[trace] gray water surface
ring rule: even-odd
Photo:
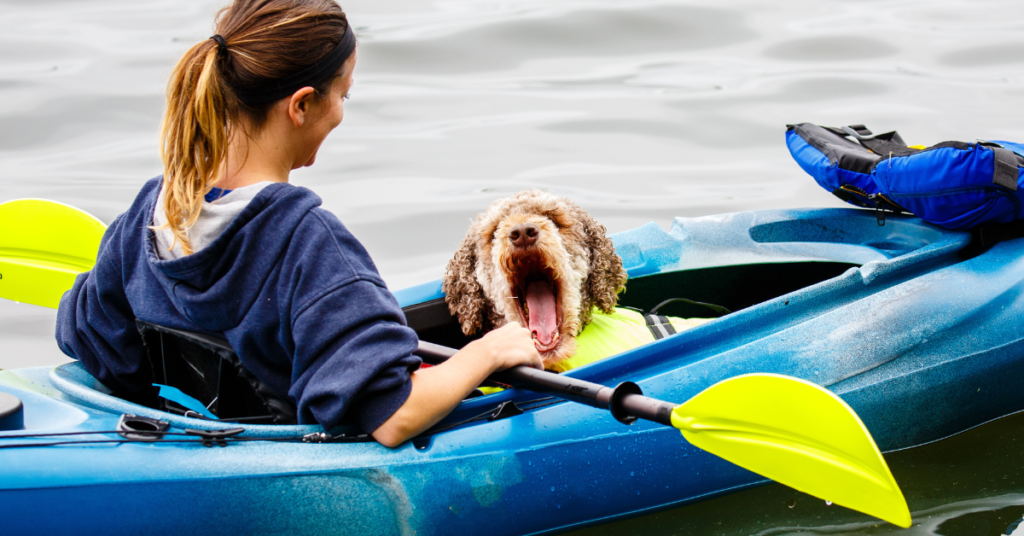
[[[360,37],[360,59],[344,122],[327,140],[314,167],[294,172],[293,182],[314,189],[366,246],[392,289],[437,279],[473,217],[496,198],[533,186],[572,197],[615,233],[653,220],[666,228],[672,217],[780,207],[844,206],[796,167],[783,143],[785,124],[807,121],[830,125],[864,123],[877,132],[896,129],[913,145],[949,140],[1024,139],[1024,3],[1008,1],[873,1],[443,0],[358,0],[343,2]],[[0,202],[23,197],[50,198],[84,208],[108,223],[128,206],[143,182],[161,172],[157,143],[167,77],[184,50],[212,34],[211,20],[221,1],[36,0],[32,2],[0,1]],[[942,509],[950,519],[1023,505],[1024,495],[1016,444],[967,435],[950,454],[952,469],[932,472],[911,471],[916,451],[894,455],[894,469],[915,509]],[[650,534],[792,532],[792,512],[814,511],[811,500],[801,495],[795,508],[775,508],[790,491],[770,486],[594,531],[632,534],[637,527]],[[0,369],[62,362],[52,339],[53,311],[0,301]],[[885,530],[821,506],[821,522],[812,515],[798,518],[823,533],[872,533]],[[968,479],[954,488],[945,479],[960,469],[975,468],[1018,478],[997,488]],[[921,526],[915,534],[951,534],[949,526]],[[980,447],[998,449],[1006,463],[980,457]],[[939,489],[927,502],[919,498],[918,489]],[[1016,430],[999,421],[994,436]]]

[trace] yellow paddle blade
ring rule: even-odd
[[[853,410],[835,394],[815,384],[791,377],[771,374],[750,374],[732,378],[713,385],[674,410],[670,420],[690,443],[751,471],[806,493],[882,519],[904,528],[910,527],[911,519],[905,499],[868,431]]]
[[[92,269],[95,262],[100,242],[106,227],[100,220],[85,212],[70,206],[51,201],[35,199],[21,199],[0,204],[0,278],[0,298],[49,307],[56,308],[63,293],[72,287],[76,274]]]

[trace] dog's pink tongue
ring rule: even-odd
[[[557,333],[557,323],[556,300],[549,281],[538,280],[529,283],[526,295],[526,301],[529,311],[529,328],[538,342],[545,346],[552,343]]]

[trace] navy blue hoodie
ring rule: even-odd
[[[419,368],[420,358],[411,355],[417,345],[417,334],[406,326],[404,315],[364,248],[333,214],[319,207],[322,200],[310,190],[283,183],[263,188],[218,238],[200,252],[167,262],[157,257],[151,223],[162,178],[147,182],[129,210],[115,219],[103,238],[95,267],[80,276],[59,303],[56,337],[62,352],[81,361],[87,371],[115,391],[144,398],[151,389],[152,375],[135,323],[136,318],[167,327],[220,335],[227,339],[245,366],[268,386],[297,403],[299,423],[318,423],[330,429],[346,416],[371,433],[403,404],[411,391],[410,372]]]

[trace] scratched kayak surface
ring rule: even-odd
[[[20,397],[26,408],[24,429],[0,432],[0,508],[7,532],[176,532],[198,534],[253,532],[313,533],[340,527],[357,534],[467,534],[485,525],[491,534],[525,534],[564,530],[702,500],[762,483],[764,479],[687,444],[676,430],[645,422],[626,427],[599,410],[514,389],[465,401],[443,424],[470,421],[390,450],[373,443],[317,444],[268,441],[316,432],[313,426],[244,425],[246,441],[208,448],[192,442],[45,445],[56,438],[4,438],[11,435],[112,430],[124,412],[164,419],[179,433],[186,428],[221,429],[224,425],[160,412],[111,397],[78,364],[0,371],[0,391]],[[681,402],[718,381],[751,371],[787,374],[825,385],[843,397],[859,414],[883,451],[908,447],[939,439],[1024,408],[1017,386],[1024,380],[1024,325],[1016,321],[1024,311],[1020,290],[1024,272],[1024,239],[982,244],[968,233],[945,231],[911,218],[891,217],[880,227],[873,212],[848,209],[756,211],[675,220],[669,233],[652,224],[612,236],[632,277],[623,304],[646,308],[671,296],[726,305],[735,312],[671,337],[568,373],[604,385],[633,380],[651,397]],[[458,345],[457,328],[441,298],[438,281],[397,292],[411,323],[424,339]],[[514,401],[524,412],[492,420],[485,417],[505,401]],[[61,516],[47,515],[60,504]]]

